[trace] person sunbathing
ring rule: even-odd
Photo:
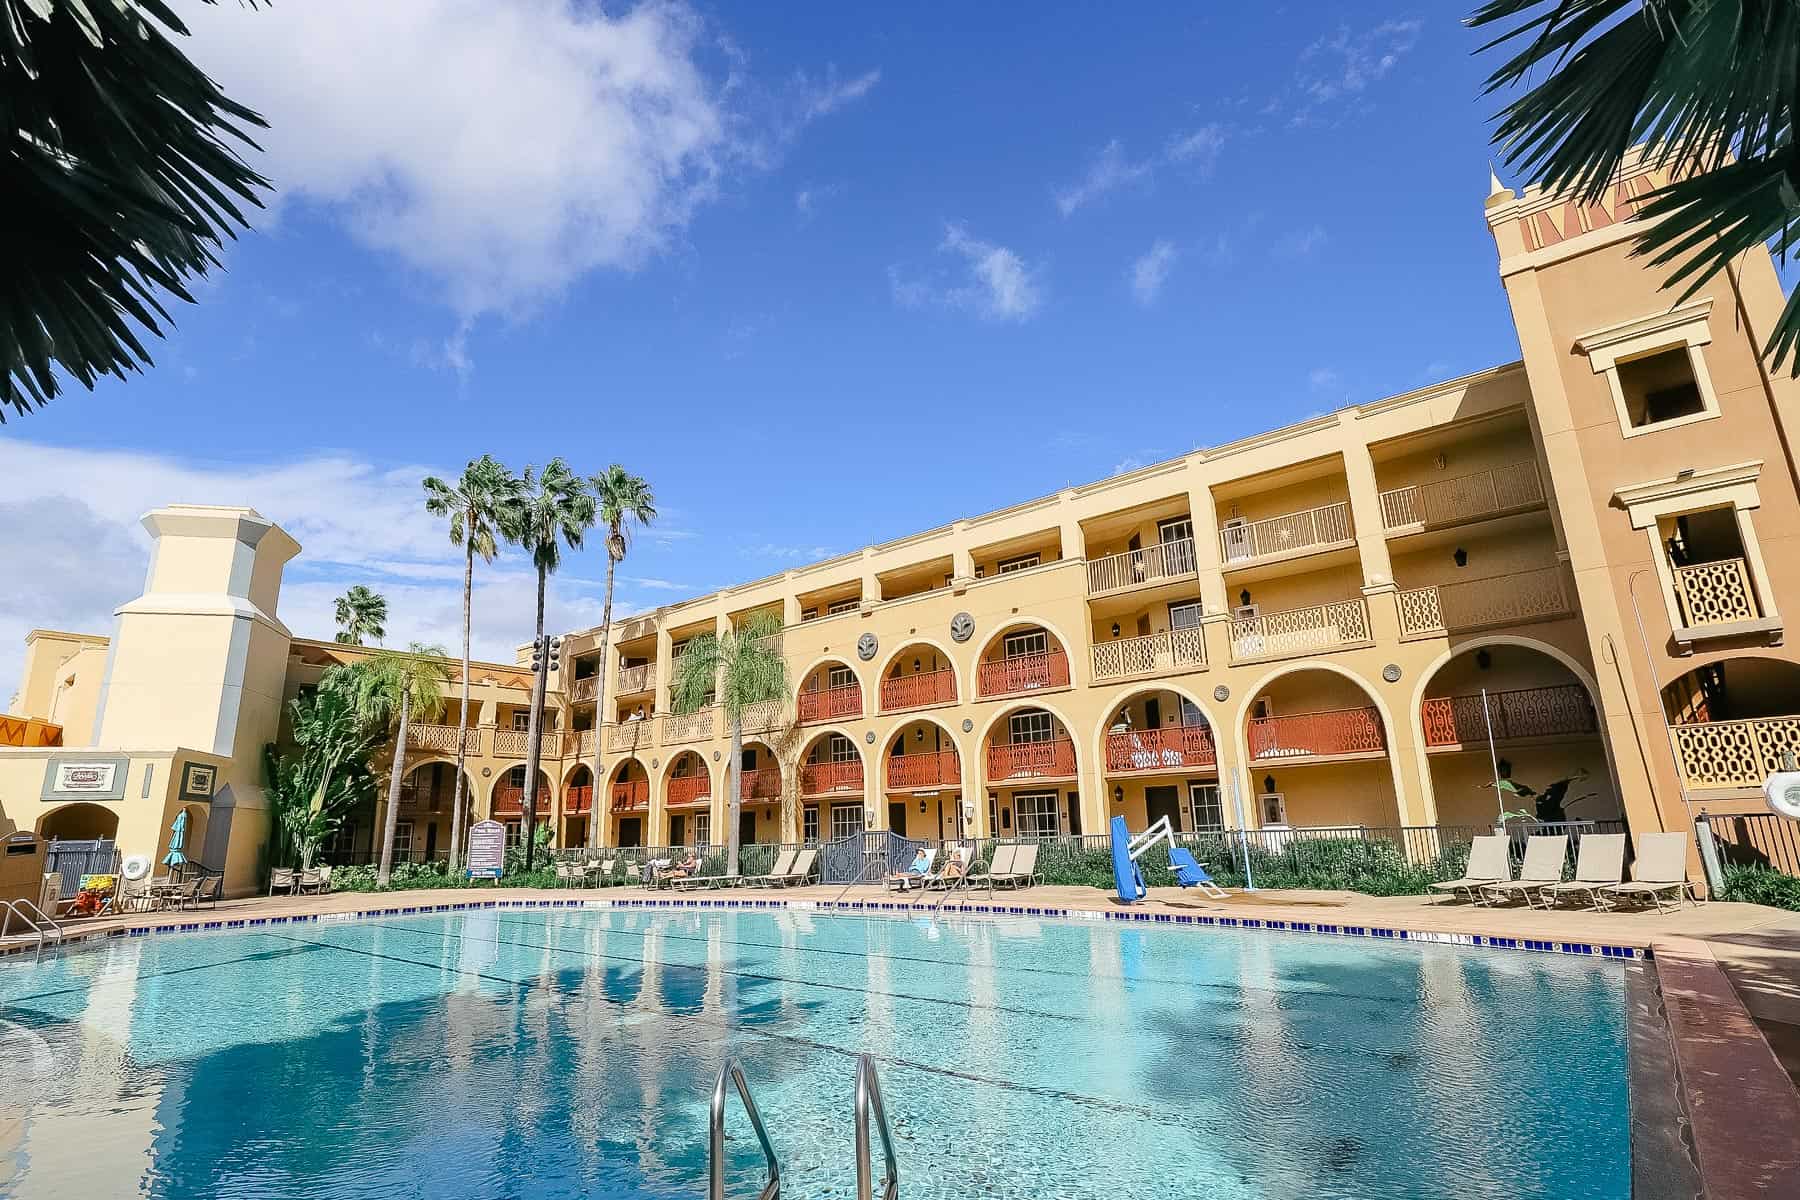
[[[903,892],[915,884],[922,885],[924,880],[929,876],[934,855],[927,848],[920,848],[911,864],[904,871],[889,873],[886,877],[886,882],[893,883],[899,891]]]

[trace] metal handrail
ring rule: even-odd
[[[881,1193],[883,1200],[897,1200],[899,1193],[899,1175],[897,1159],[872,1056],[866,1053],[859,1056],[856,1089],[855,1127],[857,1181],[856,1200],[874,1200],[873,1172],[870,1150],[870,1117],[872,1112],[881,1135],[886,1174]]]
[[[778,1200],[780,1193],[780,1171],[776,1154],[739,1064],[735,1059],[729,1059],[720,1070],[710,1102],[709,1155],[709,1200],[725,1200],[725,1132],[724,1127],[727,1080],[734,1085],[746,1114],[765,1156],[767,1168],[766,1182],[759,1193],[759,1200]]]
[[[24,898],[4,903],[4,918],[0,920],[0,937],[5,936],[10,928],[14,915],[20,916],[36,938],[35,956],[41,957],[46,937],[51,934],[60,945],[65,935],[61,926],[34,902]]]

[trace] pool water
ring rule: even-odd
[[[787,1197],[852,1196],[855,1055],[874,1054],[898,1144],[903,1197],[1203,1197],[1213,1200],[1339,1197],[1626,1198],[1629,1188],[1623,970],[1617,963],[1415,944],[1021,919],[931,921],[770,911],[496,910],[109,942],[100,949],[0,969],[0,1196],[110,1198],[670,1197],[704,1195],[708,1096],[722,1062],[739,1057],[780,1154]],[[762,1159],[733,1101],[730,1194],[754,1195]]]

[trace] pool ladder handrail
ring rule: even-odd
[[[885,1180],[880,1194],[883,1200],[897,1200],[899,1193],[899,1169],[890,1128],[886,1115],[874,1060],[871,1055],[864,1053],[859,1058],[856,1083],[855,1128],[856,1169],[857,1173],[856,1200],[875,1200],[870,1141],[871,1116],[879,1129],[885,1161]]]
[[[23,920],[28,928],[36,937],[35,957],[41,958],[46,938],[52,938],[59,946],[65,935],[63,927],[47,914],[34,902],[22,898],[4,903],[4,917],[0,919],[0,937],[6,936],[16,915]]]
[[[720,1070],[711,1099],[709,1138],[709,1200],[725,1200],[725,1132],[724,1127],[727,1081],[733,1084],[765,1156],[767,1172],[764,1186],[758,1194],[759,1200],[778,1200],[780,1193],[780,1171],[778,1159],[739,1063],[736,1059],[729,1059]]]

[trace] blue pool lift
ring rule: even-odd
[[[1124,817],[1115,816],[1110,821],[1111,849],[1118,896],[1122,902],[1133,903],[1144,899],[1147,892],[1137,860],[1158,842],[1166,842],[1170,864],[1182,889],[1197,887],[1208,896],[1223,898],[1226,894],[1187,849],[1175,844],[1169,819],[1165,816],[1136,838],[1130,837]]]

